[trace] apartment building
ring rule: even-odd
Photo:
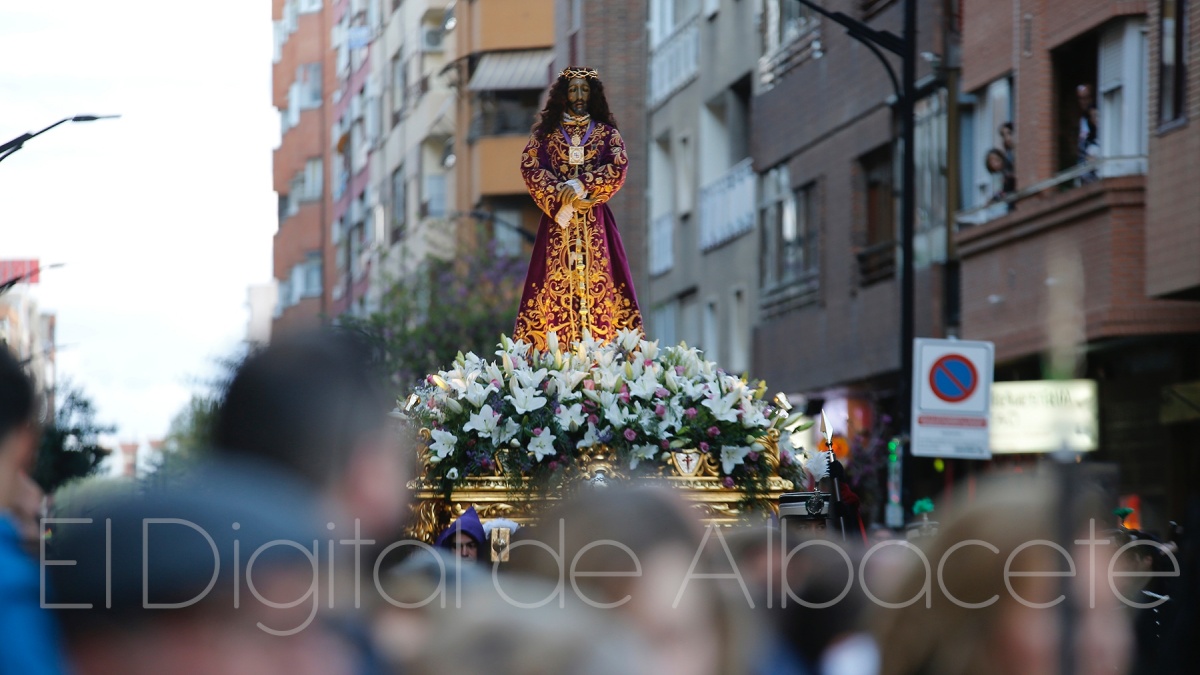
[[[966,210],[958,215],[954,245],[962,261],[962,335],[995,342],[999,380],[1035,380],[1054,375],[1095,380],[1099,398],[1099,440],[1094,459],[1115,463],[1121,492],[1137,501],[1142,525],[1162,530],[1168,519],[1183,517],[1184,500],[1200,477],[1200,462],[1194,450],[1200,441],[1200,264],[1200,197],[1194,187],[1200,177],[1200,134],[1193,121],[1200,113],[1200,44],[1193,4],[1178,0],[1127,2],[1116,0],[1015,1],[965,0],[962,83],[964,93],[962,188]],[[1014,125],[1016,190],[996,197],[996,177],[983,169],[986,152],[1001,145],[997,129],[1006,121]]]
[[[453,155],[453,207],[447,216],[461,246],[475,246],[490,242],[499,255],[527,256],[541,215],[529,196],[519,169],[520,157],[552,76],[555,17],[555,0],[457,0],[451,9],[453,26],[446,38],[454,50],[451,70],[455,89],[455,130],[447,151]]]
[[[760,54],[757,28],[763,19],[755,3],[732,0],[653,0],[649,3],[648,62],[646,90],[648,177],[646,196],[648,284],[638,292],[650,336],[666,343],[688,342],[732,372],[752,371],[756,377],[770,374],[763,364],[752,361],[752,331],[759,299],[759,233],[755,226],[758,179],[751,156],[751,100]]]
[[[272,330],[274,334],[316,325],[330,313],[327,255],[328,227],[331,199],[325,185],[331,163],[328,128],[332,105],[330,95],[337,81],[334,56],[329,42],[334,6],[321,0],[273,0],[274,39],[272,100],[280,115],[281,141],[273,156],[274,191],[278,194],[278,229],[273,238],[273,275],[278,287]]]

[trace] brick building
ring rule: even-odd
[[[964,0],[962,88],[965,93],[962,184],[964,206],[954,243],[962,262],[962,336],[995,342],[998,380],[1035,380],[1051,375],[1096,379],[1099,391],[1100,437],[1095,459],[1117,464],[1120,492],[1139,499],[1142,525],[1161,529],[1168,518],[1182,518],[1185,497],[1200,478],[1200,413],[1200,348],[1200,193],[1194,188],[1200,175],[1200,132],[1192,120],[1200,114],[1200,32],[1194,16],[1183,18],[1189,3],[1176,0],[1133,2],[1115,0],[1021,1]],[[997,127],[1006,121],[1015,125],[1016,192],[998,204],[991,199],[997,179],[983,170],[985,153],[1000,146]],[[1088,96],[1095,103],[1095,116],[1081,123]],[[1051,356],[1066,351],[1066,363]]]
[[[766,1],[759,63],[753,81],[751,153],[755,171],[762,176],[757,205],[758,248],[758,323],[754,330],[753,373],[796,400],[809,399],[812,412],[825,405],[836,433],[850,435],[884,426],[885,415],[896,416],[900,364],[900,298],[897,271],[900,128],[888,73],[871,52],[838,27],[791,0]],[[927,55],[916,68],[921,95],[916,105],[917,209],[915,252],[915,323],[917,336],[941,337],[954,330],[952,273],[947,274],[950,241],[946,215],[956,207],[946,179],[954,155],[949,146],[957,21],[941,0],[918,0],[918,51]],[[877,29],[902,34],[903,2],[892,1],[828,0],[820,4],[829,11],[840,11]]]
[[[332,112],[329,94],[337,85],[336,56],[329,43],[335,5],[319,0],[272,0],[275,39],[271,100],[280,113],[281,140],[273,159],[274,188],[279,197],[278,228],[273,240],[273,269],[279,292],[272,329],[273,334],[316,324],[330,312],[328,290],[332,266],[324,264],[329,254],[327,228],[332,202],[325,187],[331,161],[328,130]]]

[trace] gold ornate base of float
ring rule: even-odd
[[[667,486],[699,511],[701,522],[729,526],[760,522],[768,516],[769,512],[747,508],[745,493],[738,489],[725,487],[712,457],[688,450],[675,451],[660,476],[627,478],[605,446],[578,451],[578,463],[563,485],[548,491],[529,491],[526,484],[516,487],[503,475],[468,477],[446,499],[437,485],[421,479],[409,483],[409,488],[414,491],[414,522],[409,535],[428,543],[473,505],[480,519],[506,518],[523,526],[536,525],[539,515],[573,490],[604,489],[604,485]],[[777,513],[779,496],[793,489],[792,481],[773,475],[768,478],[767,491],[758,494],[771,513]],[[771,466],[777,468],[776,432],[764,441],[769,456],[776,459]]]

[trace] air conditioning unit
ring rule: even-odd
[[[421,33],[421,49],[425,52],[443,52],[444,31],[441,27],[433,26],[423,26]]]

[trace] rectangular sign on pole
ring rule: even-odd
[[[971,459],[990,459],[989,424],[994,362],[994,347],[991,342],[918,338],[914,340],[914,374],[911,419],[911,451],[913,456]]]

